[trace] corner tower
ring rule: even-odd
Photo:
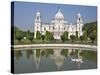
[[[34,22],[34,38],[36,38],[36,32],[39,31],[40,31],[41,34],[41,22],[42,24],[41,19],[41,15],[39,9],[36,13],[36,16]]]
[[[76,31],[78,31],[78,36],[79,36],[83,35],[82,31],[83,23],[82,17],[80,13],[77,14],[76,25]]]

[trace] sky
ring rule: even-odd
[[[78,5],[74,5],[62,4],[52,4],[42,3],[26,2],[14,2],[14,25],[22,30],[26,31],[29,30],[32,32],[33,32],[33,26],[34,28],[33,24],[34,26],[34,20],[36,16],[36,11],[39,10],[41,14],[41,19],[43,23],[51,23],[51,21],[57,12],[59,8],[60,8],[60,9],[63,14],[65,18],[68,22],[68,24],[75,24],[76,20],[76,17],[77,13],[80,13],[82,16],[84,23],[84,24],[87,23],[95,21],[97,21],[97,7],[95,6],[85,6],[81,5],[83,6]]]

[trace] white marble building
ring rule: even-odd
[[[63,32],[68,31],[68,37],[70,40],[70,35],[76,35],[76,31],[78,31],[78,37],[82,35],[82,33],[83,21],[80,13],[76,14],[76,22],[74,24],[70,23],[68,23],[68,22],[65,18],[63,14],[59,8],[56,14],[55,14],[50,24],[48,23],[43,23],[41,19],[42,19],[40,11],[38,11],[36,12],[36,16],[34,22],[34,38],[36,38],[36,32],[39,31],[41,31],[39,32],[43,35],[45,35],[45,32],[48,31],[53,33],[54,39],[60,39],[60,35],[61,36]]]

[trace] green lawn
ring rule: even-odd
[[[64,42],[57,40],[50,41],[40,40],[32,40],[34,41],[27,40],[23,40],[19,42],[20,41],[15,40],[14,43],[14,45],[18,45],[29,44],[82,44],[93,45],[97,45],[97,44],[96,40],[94,43],[89,42],[91,41],[86,42],[84,41],[85,42],[77,41],[71,42],[71,40]]]

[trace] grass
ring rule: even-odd
[[[31,41],[26,39],[27,40],[24,40],[20,41],[20,42],[16,40],[14,41],[14,45],[18,45],[31,44],[80,44],[93,45],[97,45],[97,44],[96,40],[94,43],[89,42],[91,41],[85,42],[77,41],[71,42],[71,40],[69,40],[65,42],[64,42],[57,40],[50,41],[42,40],[35,40]]]

